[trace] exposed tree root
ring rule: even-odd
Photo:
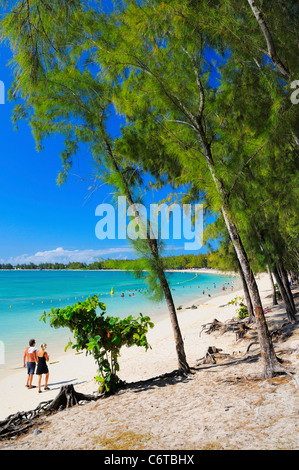
[[[59,393],[55,399],[47,406],[47,411],[52,412],[59,411],[79,404],[79,402],[93,401],[99,398],[93,395],[87,395],[80,393],[76,392],[73,385],[68,385],[61,388]]]
[[[248,354],[252,345],[259,345],[256,329],[248,326],[244,320],[238,320],[234,318],[222,323],[216,319],[209,323],[202,325],[202,329],[199,334],[199,337],[203,331],[207,334],[211,334],[216,332],[222,335],[227,332],[235,333],[237,341],[244,339],[251,340],[244,355],[250,357]],[[262,377],[266,379],[281,375],[287,375],[293,378],[294,371],[290,368],[286,366],[285,361],[276,356],[271,366],[267,365],[262,373]],[[276,328],[270,332],[271,337],[277,341],[282,340],[282,341],[291,336],[297,325],[291,325],[288,323],[284,323],[278,328]],[[211,364],[216,364],[220,358],[224,356],[229,357],[229,354],[224,355],[214,345],[213,347],[209,347],[204,357],[197,360],[197,365],[210,363]]]
[[[226,358],[230,356],[229,354],[221,353],[222,349],[218,349],[214,346],[209,346],[205,355],[201,358],[197,360],[197,365],[204,364],[213,363],[211,364],[216,364],[217,360],[217,356],[219,358]]]
[[[236,340],[243,338],[251,328],[247,326],[243,320],[231,319],[223,323],[214,318],[213,322],[202,325],[202,329],[199,334],[200,337],[202,332],[204,332],[207,334],[210,334],[217,331],[221,334],[228,332],[232,332],[236,334]]]
[[[9,416],[4,420],[0,422],[0,440],[7,439],[26,433],[31,428],[37,424],[39,424],[41,416],[56,412],[79,404],[80,403],[88,401],[96,400],[102,396],[86,395],[76,392],[73,385],[62,386],[57,396],[52,400],[40,403],[34,410],[17,413]]]

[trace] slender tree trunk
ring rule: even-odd
[[[232,217],[228,209],[223,207],[222,211],[231,239],[233,243],[240,263],[243,270],[245,279],[249,289],[254,311],[257,327],[259,342],[261,348],[261,352],[264,362],[264,377],[269,378],[274,376],[282,369],[277,359],[264,314],[258,288],[253,273],[237,229],[232,219]]]
[[[292,284],[297,284],[298,282],[298,271],[296,271],[292,270],[291,272],[290,270],[290,275]]]
[[[266,261],[267,259],[273,267],[273,273],[275,276],[279,289],[282,298],[285,304],[288,321],[293,322],[295,315],[295,308],[293,309],[291,304],[288,299],[288,296],[279,272],[273,261],[272,256],[265,247],[265,242],[264,237],[255,221],[253,221],[256,233],[259,239],[260,243],[260,247],[261,251],[265,257]],[[267,264],[268,273],[273,284],[273,279],[271,275],[271,271]],[[277,300],[274,284],[273,285],[273,290],[275,295],[275,299],[277,303]],[[246,200],[243,194],[243,199],[246,204]]]
[[[278,305],[277,297],[274,283],[272,274],[270,269],[268,265],[267,264],[267,269],[271,284],[272,290],[272,304],[273,306]]]
[[[176,311],[172,296],[167,279],[166,278],[164,270],[160,270],[159,277],[166,301],[167,304],[175,340],[176,351],[178,359],[178,363],[179,369],[186,373],[190,373],[190,368],[187,362],[185,353],[183,340],[177,317]]]
[[[289,279],[288,280],[288,275],[283,265],[281,264],[279,268],[280,275],[286,291],[295,316],[296,310],[295,304],[292,292],[290,288]]]
[[[160,257],[156,239],[151,234],[152,230],[149,222],[149,224],[146,241],[151,252],[151,254],[157,262],[158,277],[162,288],[167,305],[169,313],[173,331],[178,362],[178,368],[184,373],[190,373],[190,368],[187,361],[184,348],[184,344],[180,328],[174,303],[173,299],[165,273],[160,261]],[[107,139],[106,144],[107,151],[110,157],[111,163],[115,171],[120,177],[122,181],[124,193],[127,198],[130,205],[134,208],[135,204],[132,197],[131,192],[122,172],[114,156],[114,155],[111,147]]]
[[[198,132],[205,151],[205,158],[210,172],[215,184],[218,193],[222,199],[222,205],[221,209],[226,226],[237,255],[239,261],[249,290],[257,327],[259,342],[261,350],[261,354],[264,362],[264,377],[269,378],[274,376],[283,370],[276,357],[273,345],[264,314],[259,292],[247,255],[237,228],[234,222],[234,217],[229,205],[229,193],[225,188],[223,181],[217,177],[211,150],[211,144],[207,142],[206,136],[204,130],[200,121],[197,125]]]
[[[283,275],[281,274],[281,270],[276,266],[272,259],[271,254],[266,255],[273,267],[272,270],[276,280],[282,298],[285,304],[287,317],[288,321],[293,322],[295,321],[296,308],[294,303],[292,294],[287,280],[283,279]],[[273,299],[275,294],[276,300],[276,304],[272,303],[275,305],[277,304],[277,299],[274,285],[273,280],[270,269],[267,265],[267,267],[271,281],[273,284]],[[261,241],[261,248],[263,252],[265,252],[264,247],[264,240],[256,226],[256,229]],[[288,292],[289,289],[289,294]]]
[[[244,275],[242,268],[238,259],[237,258],[239,272],[243,287],[243,288],[245,299],[246,304],[248,312],[248,323],[254,323],[255,321],[254,313],[250,296],[248,288]]]
[[[281,278],[278,270],[276,266],[275,265],[272,269],[274,275],[279,288],[280,293],[286,308],[286,312],[288,320],[290,323],[294,323],[296,321],[294,312],[288,296],[284,286],[284,284]]]

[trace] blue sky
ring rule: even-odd
[[[1,216],[0,233],[0,262],[9,262],[13,264],[33,262],[37,264],[44,261],[55,262],[65,262],[77,260],[89,262],[99,258],[133,258],[134,254],[130,244],[124,240],[98,240],[95,234],[95,227],[98,219],[95,215],[95,210],[99,203],[110,202],[111,187],[103,186],[90,197],[93,171],[90,156],[83,151],[79,153],[66,183],[59,188],[56,183],[57,174],[61,169],[59,153],[62,149],[62,143],[59,137],[52,137],[42,152],[37,152],[32,134],[27,122],[18,123],[18,132],[14,128],[11,119],[14,104],[8,101],[7,95],[12,79],[12,72],[8,64],[12,52],[6,47],[0,46],[0,80],[5,84],[5,104],[0,104],[0,137],[1,141],[0,154],[0,212]],[[169,249],[165,255],[184,253],[184,240],[169,240],[167,244]],[[111,131],[117,132],[119,123],[116,117],[111,123]],[[167,187],[162,192],[163,197],[167,192]]]
[[[73,259],[71,252],[75,250],[99,250],[99,253],[121,246],[117,241],[108,243],[98,240],[95,235],[95,207],[107,198],[108,188],[104,188],[92,197],[88,199],[92,170],[89,157],[81,153],[76,160],[68,182],[59,188],[56,183],[57,174],[61,169],[59,153],[62,149],[61,139],[57,138],[52,138],[41,152],[36,151],[34,140],[27,122],[19,123],[17,132],[12,124],[11,117],[14,105],[7,100],[7,94],[12,78],[11,70],[7,65],[11,54],[8,48],[2,46],[0,50],[0,80],[4,82],[6,98],[5,104],[0,105],[0,117],[1,121],[0,132],[1,146],[0,169],[1,180],[0,189],[0,211],[1,215],[0,234],[0,261],[12,261],[33,260],[36,252],[45,252],[45,259],[49,260],[53,250],[53,260],[64,255]],[[68,253],[59,252],[54,252],[58,248],[62,248]],[[129,245],[123,242],[122,246]]]

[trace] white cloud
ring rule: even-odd
[[[66,263],[77,261],[85,263],[91,263],[102,257],[115,257],[117,254],[121,259],[123,253],[129,253],[133,252],[133,248],[129,246],[130,247],[118,247],[103,249],[67,250],[61,247],[52,250],[44,251],[40,251],[32,255],[24,254],[10,258],[5,262],[13,265],[20,264],[26,264],[33,263],[37,265],[41,263]]]
[[[135,253],[133,247],[129,246],[123,247],[115,247],[103,249],[68,250],[58,246],[56,249],[44,251],[39,251],[32,255],[26,254],[15,256],[5,260],[0,258],[0,263],[9,263],[14,266],[18,264],[28,264],[32,263],[36,265],[43,263],[61,263],[66,264],[70,262],[80,262],[89,264],[102,258],[125,259],[134,258]],[[182,247],[168,245],[164,247],[164,251],[182,250]]]

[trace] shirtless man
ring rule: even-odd
[[[37,349],[35,346],[35,341],[36,340],[32,339],[29,342],[29,347],[25,348],[23,360],[24,362],[24,367],[26,367],[26,362],[27,364],[27,372],[28,374],[26,386],[30,389],[35,387],[33,386],[32,385],[32,381],[37,361],[38,363],[37,353]]]

